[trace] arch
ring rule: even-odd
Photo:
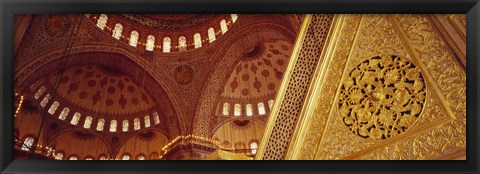
[[[138,31],[134,30],[132,31],[131,32],[129,40],[129,45],[134,46],[132,47],[137,47],[139,35]]]
[[[98,19],[97,22],[97,27],[98,27],[102,30],[104,30],[106,26],[108,20],[108,16],[105,14],[101,14]]]
[[[202,41],[201,34],[199,33],[195,33],[194,36],[194,48],[198,48],[202,47]]]
[[[208,38],[210,43],[216,40],[215,31],[213,27],[209,27],[207,33],[208,31]]]
[[[239,129],[239,125],[234,122],[239,118],[232,117],[224,122],[219,123],[218,126],[211,130],[214,134],[208,137],[213,139],[213,137],[218,138],[218,142],[222,142],[226,141],[231,142],[244,142],[245,144],[250,143],[246,140],[257,140],[262,139],[265,128],[265,124],[260,121],[251,118],[247,120],[250,121]]]
[[[141,153],[140,154],[136,154],[138,155],[134,158],[137,160],[145,160],[146,158],[145,154]]]
[[[149,51],[153,51],[155,46],[155,38],[154,36],[150,34],[150,35],[147,36],[146,45],[146,50]]]
[[[116,38],[118,40],[121,38],[123,30],[123,26],[119,23],[116,23],[114,27],[114,29],[112,33],[112,37]]]
[[[101,136],[99,134],[92,131],[88,131],[82,128],[76,128],[74,129],[66,130],[54,135],[48,142],[47,146],[54,146],[57,152],[61,151],[65,157],[75,156],[79,159],[83,159],[82,157],[90,156],[94,157],[100,154],[107,154],[111,151],[109,146],[107,146],[108,142]]]
[[[184,112],[179,108],[178,99],[174,97],[172,92],[167,92],[172,90],[170,86],[166,85],[165,78],[155,73],[152,67],[147,66],[146,63],[137,58],[139,57],[131,53],[126,49],[112,46],[87,45],[83,45],[80,47],[72,47],[70,54],[65,56],[74,57],[81,55],[83,58],[86,55],[91,55],[96,58],[88,59],[88,63],[100,63],[105,62],[105,59],[111,59],[112,57],[126,59],[128,61],[122,61],[122,64],[117,64],[120,68],[124,68],[128,66],[132,66],[139,68],[147,72],[147,76],[145,76],[147,80],[153,82],[152,84],[158,89],[155,94],[152,95],[156,101],[165,101],[159,108],[165,113],[163,116],[170,119],[172,124],[168,124],[166,128],[171,130],[171,134],[179,136],[181,131],[185,132],[188,131],[186,127],[186,121],[179,121],[182,120],[186,120],[185,116],[181,113]],[[61,61],[61,57],[58,53],[62,52],[60,46],[58,48],[42,55],[42,56],[30,59],[29,65],[31,66],[25,68],[33,70],[31,71],[21,71],[17,77],[18,82],[18,86],[22,88],[31,86],[26,84],[31,84],[39,80],[43,76],[51,72],[52,71],[45,71],[36,67],[56,67]],[[71,59],[72,65],[80,64],[84,63],[87,59]],[[47,60],[45,61],[38,61],[40,60]]]
[[[187,49],[187,40],[185,36],[180,36],[178,39],[178,49],[181,53],[181,51],[186,51]]]
[[[55,160],[63,160],[64,154],[61,152],[56,152],[58,153],[54,154],[55,158]]]
[[[77,160],[79,159],[75,156],[71,156],[70,155],[69,160]]]
[[[130,154],[126,153],[124,154],[123,154],[121,159],[124,160],[130,160]]]
[[[155,128],[150,128],[150,129],[137,132],[131,136],[125,141],[122,143],[115,154],[117,154],[115,158],[121,158],[123,154],[127,153],[134,154],[150,154],[154,152],[158,153],[163,151],[162,149],[169,141],[168,137],[162,132]],[[135,156],[131,155],[132,159]]]
[[[164,52],[166,53],[171,51],[171,41],[170,37],[164,37],[163,42],[163,50],[162,48],[163,52]]]
[[[224,34],[228,31],[228,27],[225,19],[222,19],[220,22],[220,26],[222,34]]]

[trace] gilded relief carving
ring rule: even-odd
[[[465,134],[466,99],[465,70],[455,61],[454,53],[451,53],[434,28],[426,15],[360,15],[355,19],[350,15],[346,15],[341,32],[332,55],[331,63],[327,68],[322,88],[318,97],[318,101],[305,135],[296,159],[437,159],[465,148],[466,141]],[[313,155],[311,149],[317,149]]]
[[[411,127],[420,115],[425,102],[426,90],[424,81],[419,69],[412,63],[397,56],[378,56],[366,60],[357,66],[348,74],[341,87],[338,104],[338,108],[342,121],[347,128],[355,134],[364,138],[370,138],[375,140],[382,139],[386,139],[399,134]]]

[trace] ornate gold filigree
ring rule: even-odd
[[[386,139],[399,134],[405,131],[412,126],[420,115],[425,102],[426,92],[425,83],[419,69],[414,64],[409,61],[404,60],[397,56],[382,57],[378,56],[366,60],[355,67],[348,75],[341,87],[338,108],[343,122],[346,127],[355,134],[364,138],[379,139]]]

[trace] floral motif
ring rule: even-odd
[[[340,93],[340,98],[338,103],[340,115],[345,126],[355,134],[364,138],[369,138],[377,140],[390,138],[403,132],[412,127],[419,116],[425,103],[426,93],[426,88],[425,83],[419,69],[411,62],[404,60],[397,56],[382,57],[378,56],[366,60],[361,63],[350,72],[342,85]]]

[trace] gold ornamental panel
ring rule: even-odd
[[[394,55],[390,56],[377,56],[368,59],[359,64],[348,73],[340,89],[340,94],[338,104],[338,109],[343,123],[351,132],[361,137],[376,140],[386,139],[405,132],[408,128],[412,127],[420,115],[425,104],[426,92],[426,86],[419,68],[409,61]]]

